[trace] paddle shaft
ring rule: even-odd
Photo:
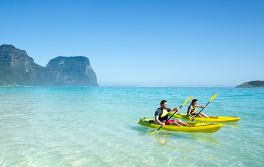
[[[177,111],[176,111],[165,121],[167,122],[169,120],[175,115]],[[162,124],[156,131],[159,131],[163,126]],[[183,107],[182,104],[179,108],[179,110]]]

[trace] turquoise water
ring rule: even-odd
[[[83,87],[0,87],[0,166],[4,167],[25,166],[40,167],[49,166],[53,167],[60,166],[158,166],[264,166],[264,141],[264,89],[207,88],[124,88],[102,87],[95,88]],[[142,117],[151,117],[158,106],[161,99],[167,99],[170,107],[179,106],[190,94],[199,99],[201,104],[205,104],[214,92],[220,93],[217,99],[204,111],[210,115],[231,115],[241,117],[241,121],[235,124],[228,124],[214,134],[196,133],[173,133],[161,132],[156,135],[149,135],[150,129],[142,127],[136,123]],[[185,106],[182,111],[186,110]]]

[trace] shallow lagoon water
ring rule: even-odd
[[[213,88],[153,88],[119,87],[0,87],[0,166],[6,167],[23,166],[41,167],[46,166],[123,166],[223,166],[264,166],[264,160],[264,89]],[[205,112],[210,115],[230,115],[242,117],[238,123],[228,124],[217,132],[212,134],[200,133],[180,133],[160,131],[156,136],[147,134],[151,129],[145,128],[137,124],[140,117],[152,117],[155,110],[159,105],[160,99],[167,99],[170,107],[180,106],[182,102],[191,95],[198,99],[204,105],[215,92],[219,93],[217,99],[206,108]],[[181,111],[186,112],[186,105]]]

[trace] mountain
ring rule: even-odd
[[[0,85],[80,85],[97,86],[97,78],[95,73],[91,66],[88,58],[82,56],[70,57],[58,57],[51,60],[45,68],[35,63],[33,59],[27,55],[26,51],[15,48],[13,45],[0,45]]]
[[[240,85],[236,86],[238,88],[251,88],[260,87],[264,87],[264,81],[249,81],[251,82],[246,82]]]
[[[26,51],[18,49],[11,45],[1,45],[0,48],[0,85],[30,85],[47,84],[47,82],[46,78],[48,74],[46,69],[45,68],[41,66],[36,64],[32,58],[27,55]]]
[[[52,75],[54,77],[53,80],[55,84],[59,84],[82,85],[97,85],[97,80],[96,75],[90,64],[89,59],[86,57],[81,56],[71,57],[64,57],[60,56],[50,60],[46,67]]]

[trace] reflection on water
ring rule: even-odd
[[[167,144],[169,136],[169,134],[163,133],[165,134],[161,134],[159,135],[157,134],[153,135],[153,137],[154,141],[161,145],[162,146],[168,145]]]
[[[135,131],[136,131],[141,135],[145,135],[150,137],[154,139],[153,140],[162,146],[168,145],[166,144],[169,142],[171,141],[169,140],[173,140],[177,142],[178,139],[190,140],[191,143],[193,139],[199,142],[204,142],[212,144],[218,144],[218,140],[215,138],[214,134],[208,133],[197,133],[179,132],[173,132],[160,130],[159,132],[153,135],[148,133],[155,130],[155,129],[143,127],[139,125],[137,126],[129,126],[127,127]]]

